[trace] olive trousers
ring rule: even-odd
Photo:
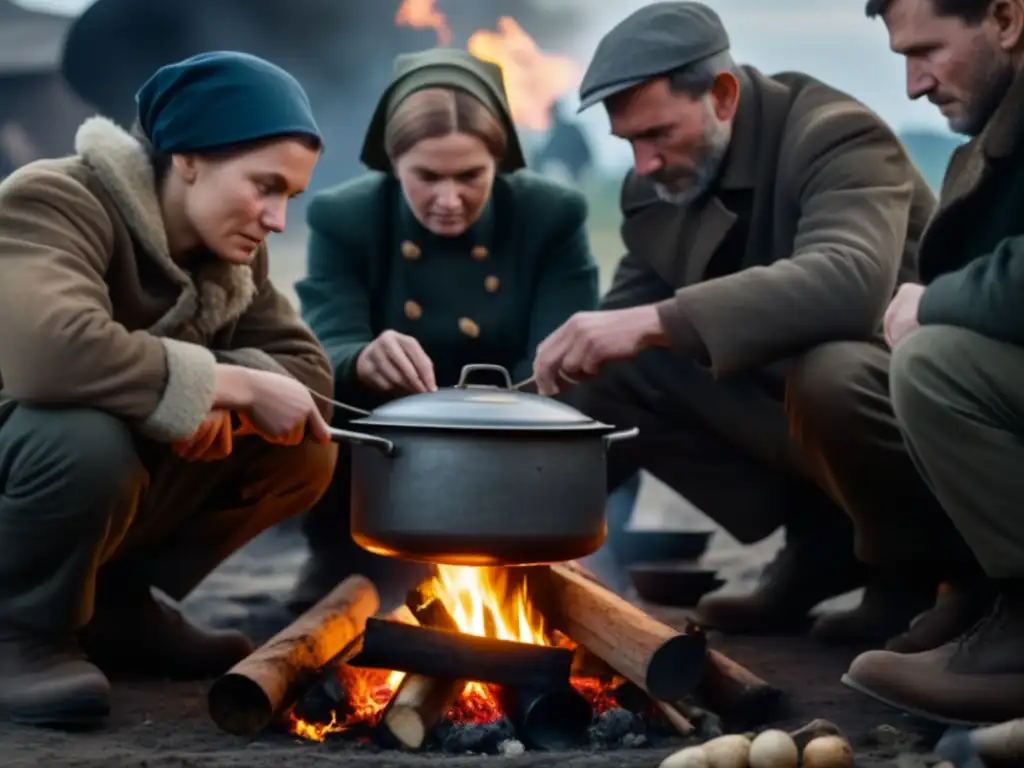
[[[914,462],[946,512],[923,521],[916,536],[928,543],[950,520],[991,579],[1021,579],[1024,575],[1024,349],[957,328],[934,326],[918,329],[897,347],[891,367],[893,402]]]
[[[125,600],[138,591],[156,587],[180,601],[222,561],[262,531],[311,507],[323,495],[333,475],[337,446],[306,443],[296,447],[273,446],[255,436],[236,439],[232,455],[218,462],[185,462],[166,446],[137,437],[122,420],[92,409],[41,409],[9,404],[0,427],[0,621],[46,633],[75,631],[90,622],[97,599]]]

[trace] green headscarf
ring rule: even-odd
[[[483,61],[463,51],[455,49],[436,48],[423,51],[396,56],[392,81],[379,100],[366,134],[360,160],[370,169],[392,173],[392,164],[386,153],[384,138],[388,120],[403,100],[413,93],[427,88],[444,87],[461,89],[476,98],[503,123],[508,134],[508,144],[505,156],[498,167],[501,172],[511,172],[527,166],[511,115],[501,69],[493,63]]]

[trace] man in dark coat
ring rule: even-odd
[[[902,285],[885,316],[886,339],[894,348],[891,378],[893,404],[915,463],[946,512],[922,521],[917,536],[928,542],[951,520],[990,579],[997,600],[977,602],[992,612],[957,640],[921,653],[870,652],[855,660],[844,682],[904,710],[947,721],[992,722],[1024,716],[1024,353],[1024,5],[1016,0],[871,0],[867,15],[884,17],[893,50],[906,58],[910,98],[926,96],[941,108],[952,129],[974,138],[955,153],[944,181],[939,206],[920,244],[921,281]]]
[[[868,591],[858,610],[818,618],[813,632],[829,639],[882,639],[904,630],[912,617],[934,605],[938,582],[950,575],[931,563],[930,550],[942,542],[919,540],[916,515],[938,507],[906,452],[888,397],[889,354],[880,335],[882,317],[898,282],[916,279],[917,244],[935,198],[890,129],[860,102],[804,74],[767,75],[732,61],[726,32],[714,11],[698,2],[659,2],[635,11],[601,41],[581,86],[582,108],[604,102],[615,134],[632,144],[636,164],[622,185],[623,239],[627,249],[600,312],[578,314],[540,346],[534,368],[541,392],[558,392],[569,382],[594,377],[567,393],[579,408],[615,426],[639,425],[640,437],[615,446],[610,455],[610,484],[616,485],[642,467],[667,482],[744,543],[756,542],[783,525],[788,542],[753,594],[740,597],[708,596],[698,607],[705,623],[730,631],[786,629],[799,625],[818,602],[867,583]],[[855,555],[850,523],[843,508],[863,524],[858,526]],[[876,520],[894,521],[886,537],[877,536]]]

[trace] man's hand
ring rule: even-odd
[[[230,455],[232,450],[232,429],[230,411],[215,408],[204,420],[190,438],[173,442],[171,446],[173,452],[186,461],[218,461]]]
[[[925,289],[923,285],[911,283],[904,283],[898,289],[896,294],[890,303],[885,313],[883,326],[885,340],[892,350],[907,336],[919,328],[918,311],[922,295]]]
[[[534,363],[534,373],[539,394],[550,396],[558,394],[563,381],[574,383],[583,378],[596,376],[604,364],[634,357],[645,348],[666,345],[665,335],[655,304],[627,309],[577,313],[539,345]]]

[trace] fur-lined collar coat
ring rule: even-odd
[[[40,406],[73,406],[99,409],[125,419],[146,436],[166,443],[192,434],[213,406],[218,361],[288,372],[324,396],[332,393],[332,374],[323,349],[287,300],[269,281],[266,245],[259,247],[250,265],[234,265],[211,259],[190,275],[171,259],[150,163],[142,145],[122,129],[104,118],[91,118],[76,133],[76,156],[31,163],[0,183],[0,398]]]

